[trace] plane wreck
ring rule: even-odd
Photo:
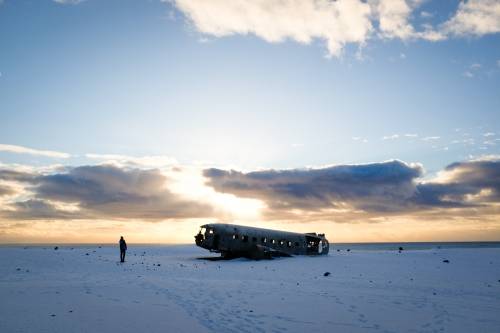
[[[222,258],[230,259],[231,258],[244,257],[252,259],[270,259],[274,257],[298,255],[326,255],[329,251],[329,243],[324,234],[308,233],[298,233],[252,227],[229,224],[223,224],[215,223],[211,224],[202,225],[199,232],[195,237],[196,245],[206,249],[212,252],[220,253]]]

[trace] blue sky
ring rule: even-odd
[[[345,22],[346,31],[330,32],[338,27],[327,21],[301,19],[301,9],[281,7],[276,1],[270,8],[289,21],[280,22],[251,2],[237,1],[234,11],[221,1],[153,1],[121,0],[53,1],[3,0],[0,5],[0,144],[69,154],[70,158],[22,152],[13,147],[0,149],[0,162],[5,165],[27,165],[39,168],[55,164],[71,166],[94,164],[107,158],[94,159],[85,154],[101,154],[127,156],[168,156],[182,165],[199,165],[244,170],[319,167],[327,165],[372,163],[395,159],[423,165],[423,178],[431,178],[451,163],[500,154],[500,3],[494,0],[475,1],[375,0],[367,2],[344,0],[339,3],[371,7],[364,21],[351,8],[329,8],[327,0],[305,1],[313,4],[312,15],[328,13]],[[244,10],[248,11],[249,23],[237,15]],[[370,29],[362,30],[358,22],[370,23]],[[213,12],[198,8],[208,4]],[[359,28],[361,32],[355,36],[348,35]]]
[[[1,73],[0,84],[1,142],[38,148],[60,150],[74,154],[95,153],[142,155],[160,154],[172,156],[185,163],[201,160],[247,167],[295,167],[336,163],[359,163],[399,158],[439,168],[451,162],[483,153],[498,153],[498,147],[469,147],[450,143],[462,138],[463,131],[475,137],[479,146],[481,134],[498,131],[500,67],[500,41],[497,33],[478,37],[456,38],[438,42],[372,39],[362,50],[362,60],[355,58],[356,45],[348,45],[341,56],[327,59],[322,40],[315,40],[309,46],[293,42],[269,43],[255,36],[231,36],[219,39],[196,31],[172,4],[155,1],[88,1],[73,5],[63,5],[49,1],[7,1],[0,7]],[[381,140],[395,134],[417,134],[421,137],[440,136],[439,141],[423,143],[419,140]],[[441,15],[450,15],[456,7],[456,2],[448,1]],[[357,142],[353,137],[367,139],[368,143]],[[3,156],[8,160],[20,157]]]

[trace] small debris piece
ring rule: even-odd
[[[16,271],[21,271],[21,268],[17,268]]]
[[[340,252],[340,249],[337,249],[337,252]]]
[[[53,317],[57,316],[54,314],[49,315],[52,317]]]
[[[403,247],[399,247],[399,251],[403,251],[404,250]]]
[[[74,310],[69,310],[69,313],[72,313],[73,311]]]
[[[87,256],[89,256],[89,253],[84,254]]]
[[[55,245],[54,250],[58,250],[58,246],[56,246]]]
[[[447,263],[451,262],[447,259],[443,260],[443,263]]]
[[[347,248],[347,252],[350,252],[352,250],[348,249]]]
[[[157,266],[162,266],[159,264],[157,264]]]
[[[437,295],[437,293],[435,292],[433,292],[433,295]]]
[[[253,312],[253,310],[249,310],[249,312]]]
[[[330,275],[332,273],[328,272],[326,272],[322,275],[324,276],[325,276],[325,277]]]

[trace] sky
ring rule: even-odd
[[[283,0],[279,1],[213,0],[0,0],[0,243],[113,243],[122,234],[131,243],[191,243],[200,224],[215,222],[227,222],[301,232],[325,232],[331,242],[350,242],[500,240],[500,0]]]

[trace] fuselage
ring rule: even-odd
[[[211,251],[220,253],[224,256],[264,257],[268,255],[272,256],[281,254],[284,255],[323,255],[328,254],[329,249],[329,245],[328,241],[323,234],[309,233],[298,233],[245,226],[230,224],[223,224],[216,223],[210,224],[202,225],[200,231],[195,237],[196,245]]]

